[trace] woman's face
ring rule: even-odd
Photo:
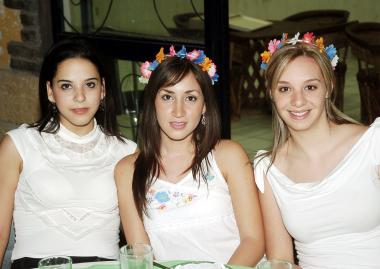
[[[304,131],[316,126],[322,121],[327,120],[325,109],[325,98],[329,95],[325,86],[325,82],[320,69],[314,59],[304,56],[299,56],[287,65],[280,77],[278,82],[271,91],[272,99],[280,117],[288,127],[290,131]]]
[[[47,92],[49,101],[55,103],[59,112],[60,123],[69,130],[79,135],[83,135],[88,133],[93,129],[94,123],[94,116],[98,109],[101,101],[105,95],[104,81],[101,78],[95,65],[87,59],[77,58],[72,58],[63,61],[58,65],[56,74],[51,83],[47,81]]]
[[[167,139],[175,141],[179,141],[189,139],[191,139],[193,132],[200,122],[201,116],[206,110],[203,94],[201,89],[192,72],[189,72],[180,82],[173,86],[163,87],[158,91],[155,100],[156,115],[161,131],[161,137],[163,140]]]

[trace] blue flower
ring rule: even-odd
[[[265,62],[262,62],[260,68],[264,70],[266,70],[268,68],[268,64],[264,63]]]
[[[181,50],[177,52],[177,56],[182,59],[185,58],[187,53],[186,50],[185,46],[182,46]]]
[[[216,177],[214,175],[207,173],[205,176],[205,177],[207,181],[211,181]]]
[[[205,55],[203,50],[200,50],[200,54],[199,57],[195,60],[194,61],[195,64],[199,64],[203,62],[206,57],[206,55]]]
[[[329,46],[325,48],[325,51],[327,55],[330,60],[334,58],[334,57],[337,53],[337,51],[335,47],[333,47],[335,46],[331,44],[330,46],[329,44]]]
[[[157,192],[155,195],[155,199],[160,202],[163,203],[164,203],[170,200],[170,198],[167,192]]]
[[[160,63],[156,60],[152,62],[149,67],[149,70],[154,71]]]

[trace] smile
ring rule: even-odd
[[[289,111],[291,118],[295,119],[296,120],[301,120],[307,117],[310,112],[310,110],[305,110],[307,111],[298,111],[300,112],[293,111]]]

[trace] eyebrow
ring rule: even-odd
[[[73,82],[71,80],[61,79],[57,81],[57,83],[64,82],[71,82],[69,83]],[[96,80],[98,80],[98,78],[95,77],[91,78],[85,79],[85,81]]]
[[[164,91],[168,93],[174,94],[176,92],[171,90],[170,90],[163,88],[158,91]],[[195,90],[196,89],[192,90],[188,90],[184,92],[188,94],[189,93],[195,92],[199,93],[202,91],[198,90]]]
[[[309,79],[305,81],[306,83],[315,81],[320,82],[321,82],[321,80],[317,78],[311,78],[313,79]],[[292,84],[287,81],[278,81],[277,85],[278,84]]]

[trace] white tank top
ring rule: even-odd
[[[15,243],[12,255],[12,260],[24,257],[39,258],[54,255],[89,256],[97,256],[114,259],[118,257],[119,227],[119,215],[116,190],[113,174],[114,166],[122,157],[135,151],[136,146],[134,142],[126,140],[123,144],[114,137],[107,137],[95,123],[94,129],[88,134],[82,137],[76,135],[61,125],[57,134],[39,133],[35,128],[28,128],[24,125],[7,133],[12,139],[23,161],[23,169],[20,175],[16,191],[13,217],[15,229]]]
[[[208,156],[211,164],[206,176],[207,185],[202,178],[199,183],[193,177],[191,171],[181,180],[174,184],[157,178],[147,195],[148,203],[148,216],[144,215],[144,224],[154,251],[154,255],[157,260],[187,260],[210,261],[226,263],[232,255],[240,242],[239,232],[236,223],[228,186],[217,165],[211,152]]]
[[[295,246],[300,265],[304,269],[322,269],[343,268],[347,269],[370,268],[380,268],[380,177],[378,173],[380,164],[380,118],[378,118],[353,147],[350,151],[328,176],[319,182],[307,183],[295,183],[272,164],[268,172],[265,176],[270,160],[266,158],[261,161],[255,161],[255,177],[257,185],[261,192],[264,192],[264,181],[266,176],[281,212],[284,224],[286,228],[295,241]]]

